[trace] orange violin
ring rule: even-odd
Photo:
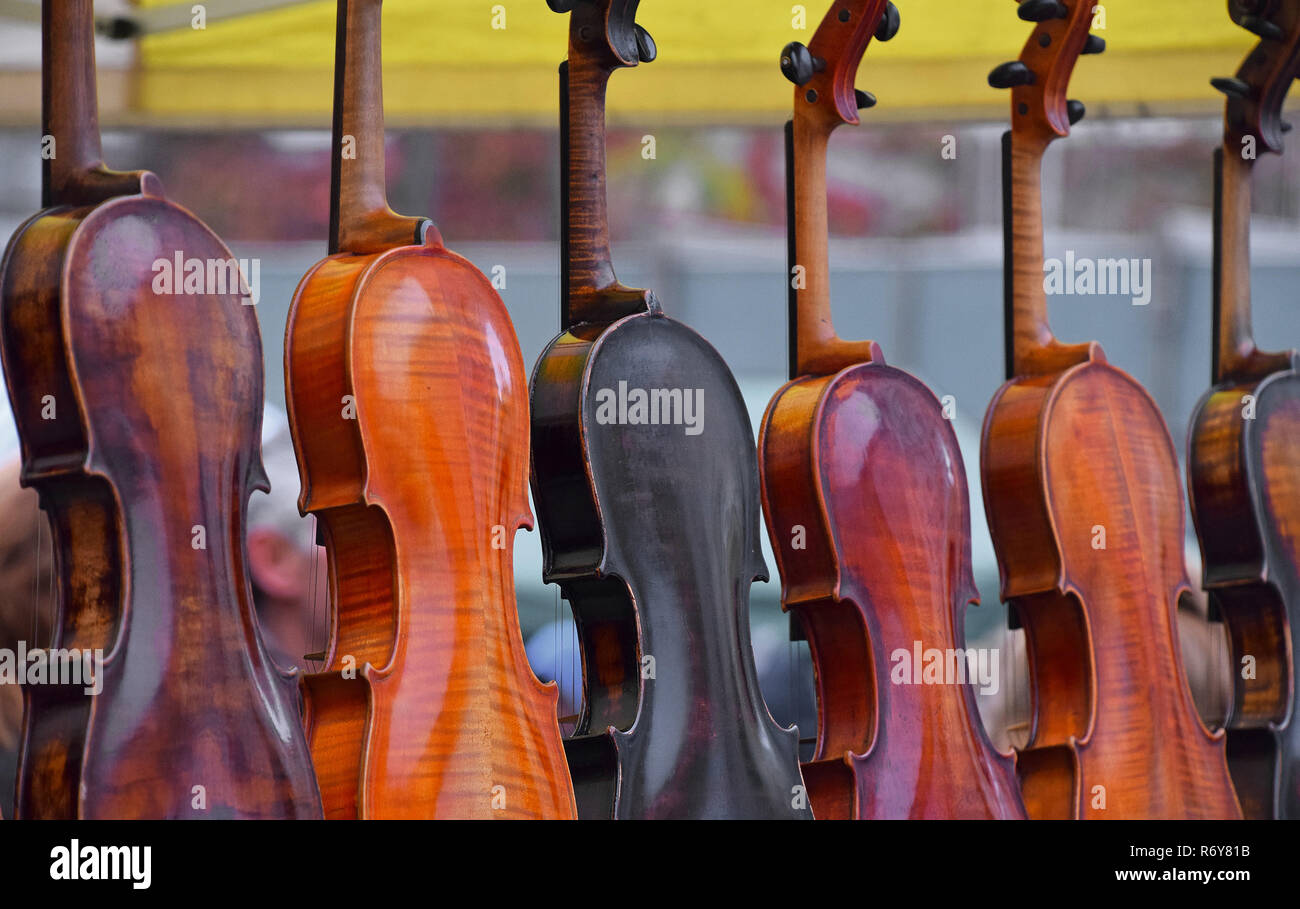
[[[513,533],[532,524],[525,492],[529,459],[527,387],[519,347],[503,304],[487,279],[466,260],[448,251],[427,219],[396,216],[385,201],[380,53],[380,0],[340,0],[336,69],[331,254],[308,273],[295,294],[286,334],[286,394],[302,480],[301,509],[316,515],[328,556],[331,629],[324,670],[304,678],[307,726],[327,818],[573,818],[575,805],[556,714],[558,689],[538,682],[526,659],[516,611],[511,563]]]

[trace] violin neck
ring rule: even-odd
[[[1003,140],[1005,295],[1008,378],[1027,374],[1042,352],[1056,343],[1049,326],[1047,300],[1044,285],[1044,250],[1042,204],[1042,159],[1047,145],[1041,140],[1007,131]]]
[[[829,130],[810,118],[796,117],[789,128],[789,152],[791,178],[788,232],[792,238],[789,274],[791,293],[791,312],[792,378],[806,374],[819,351],[835,339],[831,308],[829,252],[828,247],[827,158]]]
[[[796,194],[799,177],[795,161],[794,138],[794,120],[786,122],[784,133],[785,145],[787,216],[787,270],[786,275],[788,304],[787,309],[788,379],[799,378],[798,339],[799,318],[798,313],[800,293],[795,277],[795,270],[800,258],[798,238],[796,228],[797,213]],[[792,635],[797,623],[793,612],[791,618]]]
[[[332,159],[330,253],[370,254],[398,246],[422,243],[428,220],[397,215],[389,208],[386,192],[385,151],[382,86],[381,25],[382,0],[338,0]]]
[[[788,233],[789,253],[789,333],[791,378],[813,375],[828,375],[850,366],[868,362],[883,363],[885,357],[875,341],[843,340],[835,333],[831,309],[827,188],[827,154],[830,135],[839,123],[801,114],[799,109],[787,129]]]
[[[1251,218],[1253,161],[1245,159],[1230,139],[1215,153],[1214,241],[1213,268],[1213,382],[1217,384],[1239,371],[1255,348],[1252,331],[1250,268],[1250,222]]]
[[[605,103],[608,80],[613,70],[591,58],[572,53],[561,67],[561,108],[563,211],[562,322],[565,327],[579,322],[600,320],[601,314],[594,309],[602,292],[617,286],[610,248],[607,196]]]
[[[92,0],[43,0],[43,136],[54,137],[54,153],[43,158],[43,206],[60,205],[62,195],[77,174],[101,163],[102,153],[98,121]]]
[[[42,114],[43,144],[53,140],[53,146],[42,146],[42,207],[94,204],[110,197],[141,192],[144,185],[161,195],[161,187],[152,174],[110,172],[103,166],[98,114],[92,0],[42,0]]]
[[[1240,138],[1230,133],[1215,157],[1214,241],[1213,270],[1213,384],[1257,381],[1275,372],[1300,369],[1300,355],[1294,350],[1268,352],[1257,349],[1252,326],[1250,272],[1250,223],[1252,207],[1253,160],[1242,157]]]

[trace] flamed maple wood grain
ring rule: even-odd
[[[1186,684],[1176,626],[1177,599],[1188,589],[1182,553],[1184,522],[1177,461],[1164,421],[1145,389],[1108,363],[1098,344],[1060,345],[1050,331],[1042,279],[1041,158],[1049,143],[1070,130],[1064,91],[1091,24],[1091,8],[1076,1],[1067,4],[1069,18],[1038,23],[1021,57],[1036,79],[1012,91],[1012,127],[1004,146],[1007,185],[1010,379],[996,394],[986,415],[980,454],[984,499],[999,564],[1003,599],[1009,601],[1025,630],[1032,704],[1030,740],[1017,756],[1027,811],[1032,818],[1236,818],[1242,813],[1229,778],[1222,738],[1203,727]]]
[[[538,682],[526,659],[516,611],[512,569],[513,535],[531,523],[525,492],[529,448],[527,393],[520,350],[503,304],[488,280],[464,259],[448,251],[426,219],[397,216],[388,207],[384,186],[379,0],[340,0],[330,256],[311,269],[296,291],[286,332],[286,393],[302,482],[301,509],[317,515],[328,555],[330,630],[324,669],[304,678],[305,718],[328,818],[570,818],[575,812],[574,799],[556,715],[557,686]],[[341,154],[344,136],[356,138],[356,158]]]

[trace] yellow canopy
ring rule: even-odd
[[[556,111],[556,67],[565,54],[567,17],[552,13],[542,0],[389,0],[384,11],[385,104],[391,123],[551,121]],[[335,3],[321,0],[142,39],[131,107],[147,119],[324,125],[331,105]],[[658,119],[769,122],[790,109],[792,91],[775,64],[781,48],[790,40],[808,40],[827,7],[826,0],[801,5],[785,0],[642,0],[638,21],[654,35],[660,51],[657,62],[615,76],[610,89],[610,116],[623,119],[653,113]],[[1081,60],[1070,91],[1097,112],[1214,111],[1220,103],[1208,79],[1233,73],[1255,39],[1229,21],[1224,0],[1115,0],[1098,4],[1095,33],[1108,40],[1107,54]],[[899,0],[903,29],[890,44],[873,44],[859,73],[859,86],[878,95],[881,103],[872,117],[1000,116],[1007,97],[985,83],[989,68],[1017,55],[1031,27],[1018,19],[1010,0]],[[173,4],[175,0],[142,0],[143,8]]]

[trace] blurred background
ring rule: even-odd
[[[1029,30],[1008,0],[897,0],[904,24],[895,41],[870,47],[857,83],[880,99],[861,127],[841,129],[832,142],[829,178],[834,307],[840,335],[880,341],[888,360],[956,399],[958,431],[970,482],[975,572],[984,603],[967,616],[970,644],[1003,651],[1003,684],[980,702],[993,740],[1005,746],[1028,709],[1016,635],[1008,631],[979,492],[978,437],[984,409],[1003,379],[1000,144],[1008,99],[985,82],[989,68],[1017,56]],[[614,262],[623,283],[654,288],[668,313],[690,325],[715,345],[739,379],[756,431],[768,399],[786,378],[785,192],[782,130],[792,99],[776,60],[787,41],[809,40],[826,6],[777,0],[644,0],[639,20],[659,43],[658,61],[614,76],[609,94],[609,180]],[[261,317],[270,423],[284,418],[282,339],[288,305],[301,274],[326,253],[335,6],[330,1],[224,0],[205,4],[97,2],[104,33],[97,47],[105,159],[114,168],[156,171],[170,196],[211,225],[238,257],[261,259]],[[1046,255],[1152,260],[1151,303],[1136,307],[1127,295],[1052,298],[1053,327],[1064,341],[1094,340],[1151,391],[1164,413],[1181,458],[1188,419],[1210,380],[1211,154],[1221,135],[1222,104],[1208,79],[1232,74],[1255,39],[1231,24],[1223,0],[1118,0],[1097,5],[1095,31],[1109,42],[1106,54],[1081,60],[1070,93],[1088,105],[1088,117],[1049,152],[1044,175]],[[559,204],[556,67],[566,52],[566,21],[537,0],[389,0],[384,14],[389,198],[397,211],[433,217],[448,244],[490,275],[499,275],[528,369],[557,330]],[[0,0],[0,236],[39,209],[40,5],[32,0]],[[1253,233],[1256,334],[1265,348],[1300,346],[1300,316],[1290,295],[1299,281],[1300,155],[1260,161]],[[752,590],[754,644],[773,715],[812,736],[815,716],[806,647],[790,643],[776,579]],[[557,588],[543,586],[537,534],[521,533],[515,546],[520,619],[538,675],[560,679],[572,702],[579,668]],[[1207,718],[1222,714],[1209,680],[1226,665],[1214,629],[1197,624],[1193,605],[1184,638],[1188,670]],[[290,469],[272,477],[281,510],[295,507],[298,476]],[[1188,521],[1189,575],[1199,590],[1199,561]]]

